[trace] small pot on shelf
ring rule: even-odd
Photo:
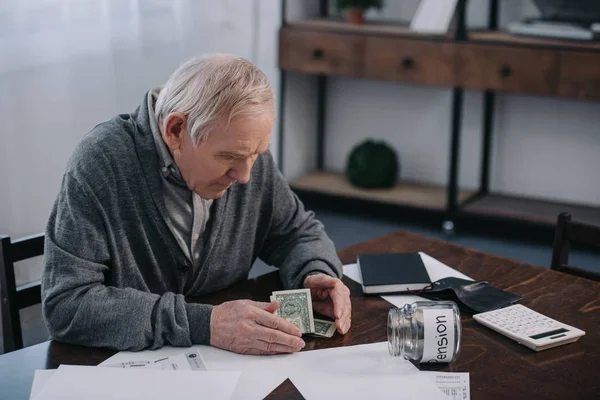
[[[348,8],[346,11],[346,21],[351,24],[358,25],[364,24],[365,20],[364,21],[364,16],[365,10],[360,8]]]
[[[364,15],[365,11],[371,8],[381,9],[383,5],[383,0],[337,0],[337,5],[338,9],[345,12],[345,19],[347,23],[355,25],[359,25],[364,24],[365,20]]]

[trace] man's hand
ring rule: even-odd
[[[246,300],[237,300],[224,303],[213,308],[210,321],[211,345],[223,349],[242,354],[262,355],[297,352],[305,346],[300,330],[292,324],[281,317],[272,314],[279,306],[279,302],[263,303]]]
[[[311,290],[311,294],[313,307],[317,312],[335,319],[337,331],[341,334],[345,334],[350,329],[351,323],[351,310],[350,291],[341,280],[322,273],[307,276],[304,281],[304,287]]]

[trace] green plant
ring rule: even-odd
[[[371,8],[375,8],[379,10],[383,7],[383,0],[337,0],[337,7],[341,10],[351,8],[356,8],[364,10]]]
[[[347,160],[346,173],[347,179],[355,186],[366,188],[388,188],[394,185],[397,181],[399,165],[397,156],[394,150],[389,146],[383,142],[376,142],[370,139],[364,141],[353,148]]]

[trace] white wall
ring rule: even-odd
[[[287,177],[296,177],[311,169],[316,163],[316,155],[315,150],[316,142],[315,105],[317,94],[315,76],[306,74],[286,73],[284,111],[283,119],[284,131],[283,167],[284,173]],[[286,21],[302,20],[318,14],[318,0],[299,1],[287,0],[288,7],[286,17]]]
[[[595,205],[600,205],[600,188],[592,172],[600,169],[600,131],[600,102],[586,102],[573,100],[500,94],[497,98],[492,160],[491,189],[496,192],[545,198]],[[398,149],[401,159],[401,177],[442,184],[447,183],[450,134],[451,90],[367,80],[340,78],[329,78],[327,87],[326,152],[326,168],[342,171],[351,147],[370,135],[385,140]],[[294,178],[314,168],[314,157],[307,160],[306,151],[301,147],[302,152],[297,151],[298,136],[304,136],[308,153],[314,152],[314,108],[315,98],[308,95],[313,88],[304,86],[311,81],[291,73],[290,82],[301,80],[304,85],[295,93],[287,95],[296,103],[285,106],[289,118],[300,109],[303,121],[286,121],[286,141],[293,137],[294,147],[286,145],[285,169],[288,176]],[[482,126],[482,93],[465,92],[459,182],[462,187],[474,188],[478,186],[481,154]],[[387,1],[389,6],[380,13],[371,11],[368,16],[375,19],[411,20],[419,0],[404,0],[400,2]],[[537,11],[530,1],[501,1],[500,25],[504,26],[510,21],[536,15]],[[484,27],[487,20],[487,1],[471,1],[468,11],[468,22],[471,27]],[[309,98],[300,105],[298,98]],[[288,86],[288,91],[296,90]]]
[[[96,124],[119,113],[130,112],[139,104],[145,91],[162,84],[179,63],[190,56],[213,51],[236,53],[250,59],[266,72],[278,93],[277,35],[280,19],[279,0],[0,0],[0,233],[18,237],[43,231],[60,183],[67,160],[77,141]],[[16,270],[18,284],[37,279],[40,274],[39,262]],[[278,138],[274,135],[272,148],[276,151]]]

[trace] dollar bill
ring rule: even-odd
[[[333,321],[323,320],[315,318],[314,321],[315,326],[315,330],[313,334],[314,336],[331,338],[336,330],[335,322]]]
[[[270,297],[270,301],[273,302],[276,300],[275,296],[271,295]],[[279,309],[278,309],[272,314],[279,316]]]
[[[277,314],[296,326],[302,333],[315,333],[315,326],[313,314],[311,294],[309,289],[299,289],[297,290],[276,291],[272,293],[271,300],[278,300],[280,304]]]

